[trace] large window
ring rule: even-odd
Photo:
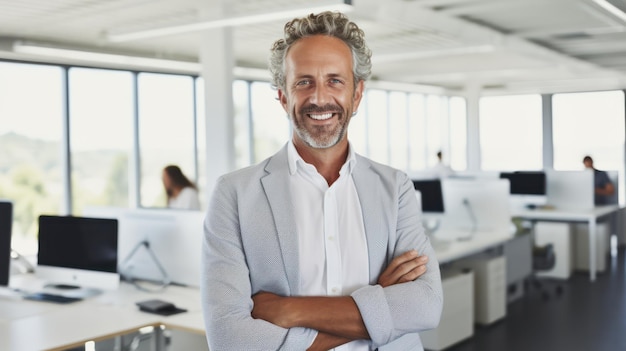
[[[391,150],[389,164],[393,167],[407,171],[409,164],[409,145],[410,129],[409,127],[407,93],[401,92],[389,92],[389,109],[388,114],[389,126],[389,132],[392,137],[390,139],[390,146]]]
[[[70,116],[70,141],[72,176],[73,213],[80,215],[84,207],[94,205],[124,207],[129,207],[129,163],[131,159],[133,135],[134,105],[132,73],[123,71],[71,68],[69,72]]]
[[[553,96],[554,163],[554,168],[560,170],[576,170],[583,169],[582,159],[586,155],[592,156],[596,168],[604,170],[618,170],[620,177],[620,184],[624,184],[624,145],[625,139],[624,132],[625,104],[623,91],[600,92],[558,94]],[[624,188],[620,187],[620,202],[624,203]]]
[[[65,190],[63,186],[64,171],[62,167],[64,99],[63,87],[64,71],[60,67],[0,62],[0,198],[12,200],[14,204],[13,248],[24,254],[32,254],[36,252],[37,217],[42,213],[59,214],[62,210],[61,206]]]
[[[368,144],[367,140],[368,134],[368,122],[366,109],[367,103],[367,94],[363,94],[359,107],[354,116],[352,116],[350,122],[348,130],[348,136],[351,143],[356,152],[362,155],[368,154]]]
[[[252,131],[250,111],[250,83],[245,81],[238,80],[234,82],[233,86],[234,118],[234,126],[235,168],[241,168],[249,165],[253,163],[252,137]]]
[[[409,95],[408,107],[409,131],[409,143],[410,147],[409,164],[409,170],[423,170],[427,168],[426,160],[427,154],[427,144],[428,134],[426,126],[426,96],[422,94],[417,94],[413,93]]]
[[[196,182],[194,131],[194,81],[192,77],[172,75],[141,73],[138,78],[139,126],[140,169],[141,181],[141,205],[145,207],[166,207],[166,198],[161,179],[162,168],[170,164],[178,165],[186,176]]]
[[[480,121],[481,169],[486,170],[539,170],[543,168],[542,146],[542,104],[540,95],[518,95],[516,96],[508,96],[486,97],[480,99],[479,107]]]
[[[169,164],[175,164],[202,189],[206,187],[207,153],[220,151],[206,149],[206,120],[213,117],[204,104],[204,83],[202,79],[186,75],[162,74],[116,70],[0,62],[0,198],[15,200],[15,248],[27,254],[36,252],[37,217],[42,213],[80,215],[89,206],[142,207],[166,207],[166,200],[161,178],[162,168]],[[376,88],[366,90],[358,110],[351,122],[349,137],[356,151],[379,162],[407,171],[424,169],[429,166],[437,150],[450,146],[453,154],[465,148],[463,137],[451,139],[450,133],[465,133],[464,106],[453,105],[447,97]],[[259,162],[278,151],[290,137],[290,123],[269,82],[233,81],[235,167],[240,168]],[[459,165],[465,160],[464,150]]]
[[[367,98],[366,103],[365,115],[368,121],[368,156],[378,162],[388,164],[390,152],[389,147],[388,103],[387,92],[382,90],[371,89],[366,91]]]
[[[290,136],[289,132],[290,124],[286,113],[280,103],[277,99],[278,95],[276,90],[272,89],[269,83],[261,82],[253,82],[251,85],[251,97],[250,95],[252,118],[253,140],[254,150],[253,163],[259,162],[270,156],[276,152],[288,141]]]
[[[426,151],[426,160],[427,168],[435,166],[438,160],[436,156],[438,152],[447,148],[448,141],[447,136],[448,129],[447,128],[448,110],[446,105],[447,99],[446,97],[434,95],[428,95],[426,98]]]
[[[456,170],[465,170],[467,167],[467,109],[465,99],[460,97],[451,97],[449,100],[449,128],[450,150],[450,166]]]
[[[351,123],[351,139],[357,150],[372,159],[410,173],[427,169],[435,165],[437,151],[443,151],[452,155],[446,155],[445,160],[453,159],[455,168],[459,170],[466,168],[466,129],[465,102],[461,97],[452,100],[445,96],[431,95],[400,91],[391,91],[379,89],[368,89],[359,112]],[[452,132],[456,138],[451,140]]]

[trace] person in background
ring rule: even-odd
[[[168,165],[163,169],[162,176],[162,180],[167,196],[167,207],[170,208],[177,209],[200,210],[199,194],[198,193],[197,186],[186,177],[178,166],[174,165]]]
[[[615,192],[615,188],[608,175],[607,172],[599,170],[594,167],[593,159],[589,156],[585,156],[583,159],[583,163],[585,168],[594,170],[594,201],[595,205],[606,205],[611,203],[611,198]]]
[[[438,151],[436,155],[438,160],[437,164],[432,168],[432,171],[437,178],[446,178],[452,176],[454,172],[453,171],[451,167],[447,165],[443,162],[442,151]]]
[[[371,53],[365,44],[363,31],[340,12],[325,12],[291,20],[285,26],[284,38],[276,41],[271,49],[270,70],[279,100],[292,126],[292,137],[279,152],[258,164],[221,176],[214,188],[204,225],[201,293],[208,342],[210,350],[414,350],[423,350],[419,332],[436,327],[441,317],[443,298],[439,265],[423,228],[413,184],[405,173],[358,155],[347,139],[348,125],[358,108],[364,93],[364,85],[371,72]]]

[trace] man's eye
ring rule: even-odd
[[[331,79],[331,81],[330,82],[334,84],[340,84],[343,82],[339,79]]]
[[[305,85],[309,85],[311,83],[310,80],[302,80],[300,81],[299,81],[295,84],[299,86]]]

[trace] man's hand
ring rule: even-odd
[[[380,276],[377,283],[383,287],[415,280],[426,272],[426,264],[428,261],[428,256],[419,256],[416,250],[411,250],[393,259],[389,265]]]

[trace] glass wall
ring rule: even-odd
[[[542,108],[541,95],[517,95],[515,96],[498,96],[481,98],[479,104],[479,121],[482,170],[491,171],[541,170],[543,166]]]
[[[426,98],[426,140],[426,154],[425,159],[427,168],[434,167],[438,161],[436,154],[440,151],[447,149],[448,141],[447,135],[448,131],[447,127],[448,111],[446,104],[447,102],[447,98],[442,96],[428,95]]]
[[[253,137],[252,128],[250,108],[250,83],[245,81],[238,80],[233,83],[234,121],[235,137],[234,141],[235,153],[235,168],[241,168],[247,166],[253,163],[253,157],[254,153],[252,149],[252,141]]]
[[[390,158],[389,141],[389,136],[388,115],[388,103],[386,91],[374,89],[370,89],[365,92],[367,97],[365,107],[365,117],[368,121],[367,140],[368,146],[367,155],[375,161],[382,163],[388,163]]]
[[[582,160],[585,155],[589,155],[593,158],[595,168],[603,170],[617,170],[620,178],[619,184],[624,184],[624,153],[625,131],[624,91],[606,91],[599,92],[559,94],[553,95],[554,168],[558,170],[580,170],[584,168]],[[620,187],[620,203],[624,203],[624,188]]]
[[[64,71],[61,67],[0,62],[0,198],[11,200],[14,204],[13,248],[23,254],[35,254],[36,248],[37,219],[40,213],[61,213],[64,194],[63,179],[65,173],[62,160],[64,115],[65,111]]]
[[[449,124],[450,152],[450,167],[456,170],[463,170],[467,169],[467,112],[466,99],[459,97],[451,97],[449,100]],[[444,161],[446,156],[444,154]]]
[[[352,116],[350,122],[348,130],[348,136],[352,146],[357,153],[364,155],[369,153],[368,136],[368,130],[367,105],[367,94],[364,93],[360,103],[360,105],[354,116]]]
[[[161,178],[162,169],[166,166],[171,164],[178,165],[186,176],[192,181],[196,181],[196,173],[194,155],[195,151],[194,106],[194,81],[192,77],[173,75],[146,73],[139,73],[138,78],[139,141],[140,158],[141,207],[166,207],[166,197]]]
[[[286,113],[277,98],[277,91],[271,88],[271,84],[264,82],[252,82],[250,88],[250,100],[252,120],[252,142],[254,146],[254,153],[251,159],[253,164],[262,161],[276,152],[289,140],[290,132],[289,121]]]
[[[426,169],[427,165],[426,161],[428,146],[427,148],[428,131],[426,127],[426,117],[427,112],[426,107],[426,96],[422,94],[409,94],[408,109],[409,128],[410,132],[409,142],[411,152],[409,156],[409,170],[413,171]]]
[[[409,163],[409,140],[411,135],[411,131],[409,127],[408,108],[408,94],[403,92],[389,92],[388,98],[389,104],[389,109],[387,114],[389,123],[388,129],[389,131],[389,145],[390,149],[389,162],[390,166],[400,169],[407,170]]]
[[[0,198],[14,200],[16,205],[15,241],[24,241],[13,246],[27,254],[36,251],[36,222],[39,214],[65,214],[65,201],[71,193],[71,214],[80,215],[89,206],[144,207],[165,207],[166,201],[161,178],[162,168],[169,164],[178,164],[189,178],[198,183],[201,194],[206,185],[206,110],[204,103],[204,81],[200,78],[184,75],[161,74],[118,70],[0,62]],[[464,145],[465,123],[462,116],[464,109],[446,97],[380,89],[371,89],[366,91],[350,127],[350,139],[357,152],[380,162],[408,171],[425,169],[437,150],[446,147],[463,152],[457,164],[464,168]],[[290,125],[285,112],[277,99],[277,92],[266,82],[236,80],[233,84],[235,166],[239,168],[259,162],[279,150],[291,136]],[[452,138],[448,133],[456,133],[462,136]],[[71,187],[66,186],[67,178]]]
[[[70,138],[73,209],[74,214],[80,215],[85,206],[106,206],[129,207],[129,178],[133,136],[134,105],[133,78],[131,72],[78,68],[70,68],[69,73],[69,94]]]

